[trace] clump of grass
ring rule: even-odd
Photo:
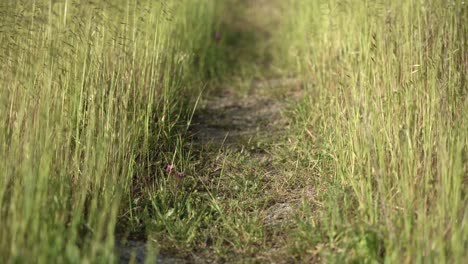
[[[460,1],[405,1],[385,2],[292,0],[288,26],[282,32],[294,41],[279,43],[280,47],[289,52],[284,61],[288,60],[290,68],[302,74],[307,81],[307,96],[295,113],[300,138],[308,138],[298,145],[299,149],[322,166],[322,173],[311,180],[326,193],[319,192],[321,209],[300,220],[296,238],[304,242],[297,242],[293,248],[300,258],[313,255],[335,262],[349,261],[370,262],[376,261],[395,262],[462,262],[467,257],[466,180],[468,169],[468,113],[466,76],[468,61],[466,46],[467,42],[467,5]]]
[[[69,0],[57,1],[36,0],[1,3],[0,20],[0,158],[0,226],[0,259],[16,262],[28,262],[33,260],[39,263],[56,262],[106,262],[114,260],[114,235],[117,224],[137,226],[142,215],[138,202],[151,189],[159,185],[159,192],[169,192],[169,187],[160,183],[165,179],[163,168],[166,162],[176,162],[188,168],[188,156],[183,137],[193,100],[191,96],[199,93],[204,76],[216,73],[216,67],[212,63],[220,47],[213,44],[211,37],[216,28],[215,1],[206,0],[174,1],[95,1],[84,4]],[[195,199],[189,192],[183,206]],[[168,203],[167,199],[155,192],[161,203]]]

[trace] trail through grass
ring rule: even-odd
[[[91,1],[86,4],[70,0],[18,1],[0,3],[0,227],[0,262],[11,263],[129,263],[158,262],[179,263],[464,263],[468,246],[466,180],[468,175],[467,30],[467,5],[462,1],[257,0]]]

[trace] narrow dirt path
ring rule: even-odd
[[[283,170],[275,159],[274,145],[282,142],[281,136],[287,132],[288,120],[283,113],[286,109],[293,102],[301,97],[300,81],[290,78],[252,81],[248,93],[236,93],[237,87],[224,87],[221,91],[202,100],[193,118],[189,133],[192,139],[193,148],[203,156],[203,171],[210,171],[206,186],[210,186],[210,182],[223,178],[216,190],[207,190],[216,194],[219,202],[222,207],[228,208],[230,203],[239,199],[235,194],[238,187],[235,182],[244,181],[246,176],[265,193],[266,200],[252,192],[252,196],[244,199],[246,208],[255,203],[265,203],[254,210],[251,215],[261,215],[263,220],[258,227],[262,229],[269,229],[277,231],[278,227],[290,220],[294,216],[295,204],[291,197],[283,197],[273,190],[282,176]],[[146,240],[128,239],[124,245],[116,245],[120,256],[119,263],[129,263],[132,259],[137,263],[144,263],[148,253]],[[218,259],[209,248],[204,252],[193,252],[191,261],[171,256],[159,255],[155,258],[156,263],[176,264],[185,263],[207,263],[230,262],[225,259]],[[280,247],[276,238],[271,237],[267,248],[258,249],[264,252],[255,252],[255,258],[264,255],[261,259],[271,261],[275,251]],[[233,218],[240,217],[234,214]]]
[[[287,94],[277,95],[274,92],[285,87],[291,87],[300,83],[295,79],[271,79],[273,80],[255,81],[250,85],[250,92],[244,95],[240,95],[230,88],[225,89],[219,94],[209,97],[203,102],[203,106],[197,111],[192,122],[193,143],[199,146],[201,145],[212,144],[229,148],[236,147],[244,147],[245,142],[258,141],[254,139],[271,136],[273,133],[281,131],[281,127],[285,126],[287,121],[281,114],[285,107],[288,99],[293,99],[299,95],[297,91],[292,91]]]
[[[204,171],[211,171],[205,185],[213,188],[207,191],[216,194],[217,203],[225,213],[225,226],[236,226],[235,222],[249,223],[262,234],[263,246],[252,240],[248,239],[230,253],[231,255],[242,254],[243,261],[273,261],[275,254],[284,254],[279,250],[284,250],[283,240],[285,231],[294,216],[299,202],[299,196],[293,197],[289,191],[280,187],[286,179],[284,165],[278,159],[278,153],[274,153],[283,146],[289,125],[288,119],[284,114],[288,107],[300,98],[302,94],[299,80],[292,78],[284,78],[255,81],[250,82],[249,92],[243,94],[235,93],[236,87],[227,87],[220,92],[203,100],[193,119],[191,129],[192,143],[204,157]],[[248,231],[240,230],[231,238],[235,240],[240,236],[249,236]],[[212,260],[214,263],[238,261],[224,257]],[[212,252],[205,255],[204,260],[213,258]]]
[[[287,132],[289,124],[283,112],[303,95],[299,79],[283,77],[273,77],[270,67],[270,38],[280,16],[279,1],[260,0],[256,1],[232,0],[233,10],[226,14],[225,25],[229,33],[225,36],[232,47],[230,55],[225,58],[228,65],[232,65],[225,82],[211,91],[202,98],[194,114],[189,131],[192,148],[198,155],[199,170],[205,178],[199,179],[203,184],[203,190],[214,194],[219,205],[225,212],[221,226],[207,232],[215,236],[223,236],[221,244],[228,244],[223,256],[217,256],[219,249],[213,249],[212,242],[206,242],[192,253],[191,263],[219,263],[244,260],[229,259],[228,255],[233,256],[241,254],[245,261],[256,261],[279,262],[275,258],[275,252],[279,251],[285,231],[282,226],[292,218],[299,198],[291,196],[291,193],[282,187],[285,171],[275,152],[278,145],[285,145],[284,136]],[[122,252],[121,263],[128,263],[132,254],[135,254],[137,263],[143,263],[146,253],[146,241],[129,241],[118,249]],[[187,263],[184,259],[157,257],[157,263]],[[251,223],[254,230],[242,230],[242,224],[237,231],[235,221]],[[254,232],[258,228],[263,241],[261,246],[254,234],[251,239],[249,232]],[[256,72],[251,74],[239,73],[250,70]],[[241,82],[229,81],[237,79]],[[207,240],[217,240],[213,237]]]

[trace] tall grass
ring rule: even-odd
[[[317,159],[324,168],[315,181],[322,191],[319,196],[322,203],[318,212],[310,212],[310,219],[300,220],[300,229],[296,235],[308,243],[297,243],[295,249],[298,254],[317,252],[320,257],[334,262],[351,261],[365,262],[446,263],[460,263],[467,259],[467,212],[466,181],[468,173],[468,124],[467,79],[468,67],[467,34],[468,28],[467,3],[460,1],[380,1],[292,0],[288,26],[281,31],[293,41],[279,43],[288,53],[290,67],[301,73],[308,81],[307,97],[297,110],[297,122],[303,136],[309,139],[302,144],[303,152],[310,152],[309,159]]]
[[[163,167],[183,151],[182,133],[190,113],[191,96],[197,94],[202,86],[203,76],[216,72],[213,63],[217,49],[210,40],[216,26],[215,1],[205,0],[159,1],[92,1],[86,2],[67,0],[52,1],[37,0],[33,1],[5,1],[0,4],[0,200],[0,254],[2,261],[47,263],[53,262],[106,262],[114,260],[114,236],[117,224],[139,224],[134,213],[140,213],[137,202],[148,189],[158,185],[166,194],[168,186],[157,183],[163,178]],[[181,167],[187,154],[180,156]]]

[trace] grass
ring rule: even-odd
[[[426,263],[461,263],[467,258],[466,185],[468,170],[467,36],[467,5],[461,1],[387,1],[329,0],[247,1],[241,0],[97,1],[81,4],[71,0],[8,1],[0,5],[0,200],[0,261],[7,263],[39,262],[90,263],[118,262],[118,246],[125,240],[143,241],[149,246],[148,261],[160,254],[182,259],[224,262]],[[192,144],[189,135],[192,117],[213,101],[204,99],[206,94],[234,91],[232,100],[242,100],[242,94],[255,101],[256,92],[277,103],[298,90],[301,96],[282,110],[282,122],[268,119],[261,121],[273,127],[220,146]],[[253,80],[292,78],[301,82],[300,88],[291,83],[277,88],[255,88]],[[219,126],[233,127],[228,116]],[[174,172],[166,173],[166,165],[174,165]],[[243,112],[245,120],[253,116]]]
[[[121,232],[120,225],[135,230],[143,228],[141,202],[155,203],[144,210],[156,210],[158,203],[169,203],[179,200],[166,185],[163,169],[166,164],[173,163],[181,170],[188,169],[187,160],[188,154],[183,137],[196,97],[203,87],[202,80],[217,69],[211,62],[220,48],[210,39],[217,26],[214,1],[166,1],[162,3],[151,1],[95,1],[83,5],[73,1],[18,1],[2,3],[0,46],[1,69],[0,78],[2,88],[0,105],[1,163],[0,195],[1,199],[0,224],[6,228],[0,233],[0,255],[3,260],[16,263],[35,260],[39,263],[58,262],[114,262],[115,229]],[[151,193],[155,186],[162,186],[163,192],[156,201]],[[188,193],[184,204],[197,203]]]
[[[398,1],[390,3],[365,1],[292,1],[295,5],[291,12],[298,14],[288,25],[292,40],[307,39],[294,44],[289,51],[300,59],[294,64],[307,80],[307,95],[295,113],[298,137],[306,139],[295,146],[309,159],[316,160],[325,171],[319,172],[313,182],[325,191],[321,198],[322,207],[318,213],[309,210],[307,218],[300,219],[295,250],[300,256],[316,254],[328,262],[416,262],[461,263],[466,257],[467,236],[466,219],[467,133],[468,123],[465,117],[468,113],[466,77],[467,67],[466,45],[467,37],[466,4],[458,1],[449,3],[442,1],[421,2],[415,1]]]

